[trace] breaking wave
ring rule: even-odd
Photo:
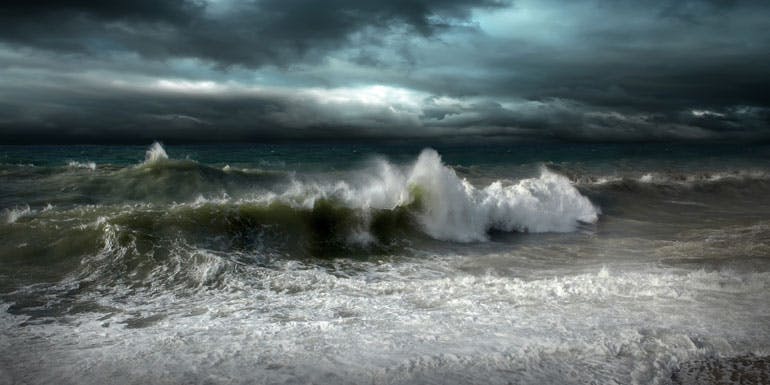
[[[378,160],[372,168],[361,173],[351,181],[338,180],[328,181],[294,180],[281,192],[270,191],[247,195],[235,200],[235,204],[250,204],[265,207],[287,207],[293,210],[309,210],[314,213],[329,207],[338,215],[346,215],[357,219],[358,233],[353,238],[364,241],[375,240],[369,231],[375,218],[406,216],[413,220],[424,233],[435,239],[462,242],[485,241],[490,230],[528,232],[573,232],[580,223],[593,223],[598,219],[599,210],[573,187],[567,178],[543,169],[539,178],[524,179],[516,183],[495,182],[483,188],[475,187],[442,163],[441,158],[435,150],[425,149],[412,166],[403,171],[385,160]],[[230,203],[234,199],[224,199]]]
[[[15,223],[19,218],[30,215],[32,212],[29,205],[24,205],[24,206],[6,209],[3,210],[2,213],[5,218],[5,222],[9,224]]]

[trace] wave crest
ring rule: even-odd
[[[593,223],[597,220],[599,212],[586,197],[582,196],[566,178],[542,168],[540,177],[521,180],[515,184],[506,186],[499,180],[482,189],[478,189],[464,179],[460,179],[453,170],[443,165],[440,156],[433,150],[424,150],[420,155],[409,178],[408,185],[413,186],[409,191],[419,191],[425,196],[420,221],[428,234],[435,238],[462,242],[486,240],[488,230],[535,232],[566,232],[575,230],[579,222]]]
[[[383,160],[378,161],[374,169],[365,173],[358,184],[342,181],[324,183],[296,181],[282,194],[269,193],[254,198],[264,204],[281,203],[291,206],[312,209],[320,200],[331,200],[350,208],[364,210],[405,208],[411,212],[425,233],[435,239],[461,242],[486,241],[490,230],[531,232],[565,232],[574,231],[580,223],[593,223],[598,219],[599,210],[571,184],[567,178],[544,169],[538,178],[524,179],[515,184],[505,185],[501,181],[497,181],[484,188],[477,188],[465,179],[458,177],[454,170],[442,163],[440,155],[434,150],[427,149],[422,151],[414,165],[405,172]]]

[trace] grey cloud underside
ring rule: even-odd
[[[435,97],[422,98],[420,108],[416,110],[395,111],[389,106],[340,106],[288,92],[270,92],[262,94],[196,95],[129,89],[119,91],[92,86],[78,85],[76,93],[66,81],[60,80],[36,94],[26,93],[28,98],[1,105],[0,123],[8,138],[34,142],[47,141],[52,137],[64,141],[145,141],[159,138],[181,141],[351,138],[452,138],[461,137],[565,139],[584,140],[626,140],[715,138],[735,138],[756,139],[770,117],[767,109],[759,108],[736,109],[715,115],[694,116],[685,112],[677,116],[615,113],[597,111],[595,107],[559,100],[549,100],[504,106],[492,101],[482,101],[477,103],[437,104]],[[10,88],[11,93],[25,91]]]
[[[577,1],[573,2],[435,1],[266,1],[210,3],[183,1],[131,1],[96,2],[74,1],[44,2],[9,1],[0,6],[0,132],[7,141],[56,140],[236,140],[269,138],[382,137],[442,137],[463,136],[587,140],[705,139],[770,139],[770,6],[764,2],[737,1]],[[409,91],[414,104],[327,103],[322,96],[308,97],[307,89],[353,89],[373,84]],[[229,85],[217,93],[175,92],[155,87],[115,85],[115,81],[153,84],[153,78]],[[265,83],[272,87],[255,92]]]

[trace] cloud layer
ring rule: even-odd
[[[436,138],[461,137],[580,140],[770,139],[770,8],[765,2],[733,1],[521,1],[424,0],[420,1],[307,0],[125,1],[100,2],[70,1],[11,1],[0,4],[0,132],[6,142],[54,141],[215,140],[258,140],[274,138]]]

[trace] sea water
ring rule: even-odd
[[[145,146],[0,146],[0,383],[110,384],[185,383],[238,384],[481,384],[537,383],[658,384],[767,378],[766,361],[770,346],[770,146],[758,144],[498,144],[483,146],[347,143],[167,146],[149,143]]]

